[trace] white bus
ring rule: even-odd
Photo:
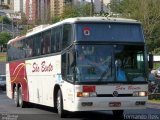
[[[143,31],[141,23],[135,20],[117,18],[95,17],[79,17],[77,18],[69,18],[52,25],[50,25],[44,28],[42,27],[23,36],[13,39],[8,42],[7,55],[8,53],[8,61],[6,65],[7,93],[8,97],[15,100],[16,106],[27,107],[28,103],[33,103],[52,107],[56,108],[60,117],[65,117],[68,112],[87,111],[112,110],[114,115],[118,116],[122,116],[125,109],[144,109],[148,98],[147,94],[148,90],[147,77],[148,64],[146,48]],[[84,62],[79,61],[80,55],[83,55]]]

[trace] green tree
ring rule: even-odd
[[[84,4],[80,6],[79,9],[79,16],[83,16],[84,17],[88,16],[92,16],[92,8],[91,4]]]
[[[3,21],[3,24],[11,24],[11,21],[8,17],[4,16],[0,16],[0,22],[2,23]]]
[[[7,42],[12,38],[12,34],[11,36],[8,32],[0,32],[0,49],[1,47],[0,51],[4,52],[6,49]]]
[[[115,13],[121,14],[122,17],[136,19],[142,22],[147,45],[149,46],[150,51],[154,51],[153,50],[160,47],[160,33],[159,35],[160,29],[160,11],[159,7],[160,3],[160,0],[123,0],[120,2],[115,1],[117,0],[112,0],[111,5],[111,10],[114,14]]]
[[[54,16],[56,17],[52,18],[52,23],[56,23],[56,22],[60,21],[61,18],[58,16]]]
[[[21,12],[21,18],[22,19],[18,20],[18,24],[23,25],[27,24],[28,20],[27,19],[27,15],[26,17],[25,13]],[[19,14],[19,13],[18,12],[18,14]]]
[[[0,45],[4,45],[8,43],[7,42],[12,38],[12,35],[11,35],[7,32],[0,32]]]
[[[64,19],[73,17],[77,17],[79,15],[78,10],[75,6],[70,5],[66,5],[64,8],[63,12],[61,16],[61,19]]]
[[[74,6],[69,4],[65,6],[63,12],[60,17],[57,17],[56,15],[55,19],[52,19],[57,22],[58,20],[67,19],[65,18],[79,17],[84,17],[92,15],[91,14],[91,9],[92,9],[90,4],[83,4],[79,6],[77,5],[78,6]]]

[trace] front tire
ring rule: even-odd
[[[63,99],[62,95],[61,90],[58,90],[57,97],[56,101],[57,99],[56,103],[57,101],[57,109],[58,115],[62,118],[64,118],[66,114],[66,113],[63,109]]]
[[[19,96],[17,87],[15,87],[14,90],[14,98],[13,96],[15,103],[16,107],[19,107],[19,98],[18,100]]]
[[[22,109],[23,108],[27,107],[27,102],[23,101],[22,92],[22,88],[20,86],[18,92],[19,90],[18,94],[19,92],[19,99],[18,97],[19,101],[19,105]]]

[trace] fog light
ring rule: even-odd
[[[144,101],[136,101],[135,105],[145,105],[147,103]]]

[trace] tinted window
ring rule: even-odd
[[[77,40],[82,41],[113,41],[122,41],[127,42],[125,41],[138,42],[144,42],[143,34],[142,31],[141,26],[140,24],[136,24],[120,23],[79,23],[78,25],[77,23],[76,34]]]
[[[62,47],[63,49],[67,47],[71,44],[71,38],[72,32],[72,28],[70,24],[67,24],[63,26],[63,36]]]
[[[9,45],[8,46],[8,60],[14,60],[21,59],[25,57],[25,50],[23,48],[23,44],[24,46],[23,41],[16,41],[18,42],[14,42]]]
[[[76,65],[75,69],[76,77],[77,82],[142,82],[146,81],[147,77],[146,70],[146,64],[144,52],[144,46],[140,45],[77,45],[76,48]],[[71,68],[71,63],[70,66]]]
[[[33,37],[32,37],[25,39],[24,42],[25,56],[26,57],[32,57],[33,55]]]
[[[49,30],[47,31],[42,33],[42,37],[41,41],[42,47],[42,54],[46,54],[50,53],[51,49],[50,44],[51,46],[51,30]]]
[[[41,50],[41,33],[39,34],[34,36],[34,41],[33,42],[34,48],[33,51],[34,49],[33,54],[35,56],[37,56],[41,54],[40,52]]]
[[[66,80],[66,76],[67,72],[66,74],[67,70],[67,67],[66,69],[67,65],[66,61],[67,57],[66,53],[62,55],[62,65],[61,70],[62,68],[61,72],[62,70],[62,79],[65,80]]]
[[[52,34],[51,37],[52,35],[51,44],[51,52],[59,52],[61,49],[62,35],[62,26],[58,26],[60,27],[53,28],[52,30]]]
[[[51,34],[51,51],[52,53],[56,52],[56,42],[55,44],[56,40],[56,37],[55,32],[56,34],[55,29],[52,29]]]
[[[61,49],[62,35],[62,27],[58,27],[56,30],[56,50],[58,53]]]

